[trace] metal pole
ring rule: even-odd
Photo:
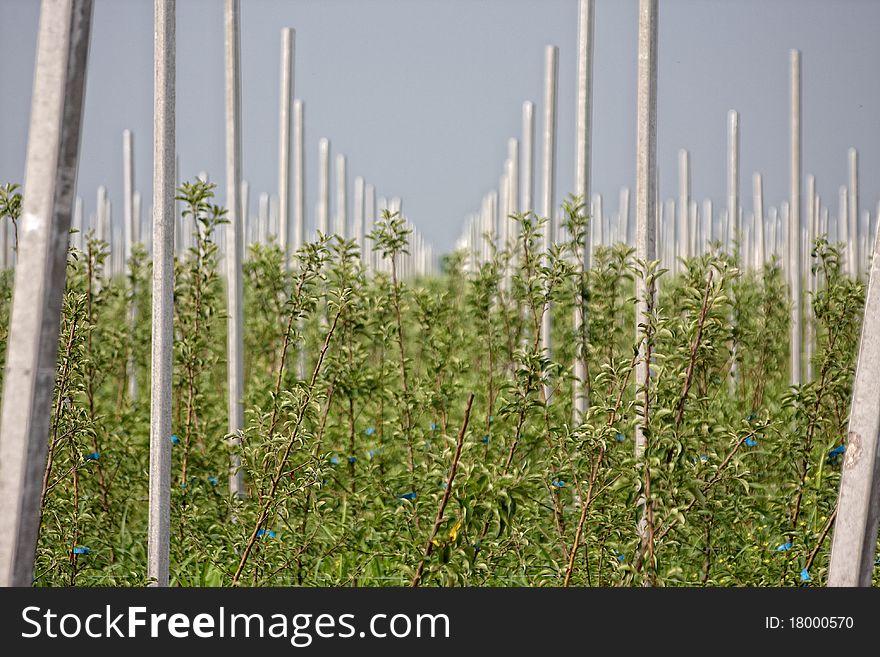
[[[356,242],[359,251],[363,256],[364,232],[364,179],[358,175],[354,180],[354,200],[353,219],[354,223],[353,230],[353,237]]]
[[[558,64],[558,47],[549,44],[545,49],[544,91],[542,161],[542,193],[541,216],[545,218],[544,233],[544,261],[547,265],[547,255],[556,238],[555,205],[555,165],[556,151]],[[551,307],[549,302],[542,315],[542,347],[547,358],[551,357],[552,349],[551,328],[552,330]],[[545,399],[549,398],[550,391],[549,386],[545,386]]]
[[[800,248],[801,230],[801,162],[801,52],[793,48],[790,52],[791,77],[790,82],[790,188],[788,234],[789,254],[789,280],[791,292],[790,380],[791,385],[800,385],[802,380],[801,369],[802,338],[801,321],[801,252]]]
[[[871,586],[880,516],[880,461],[878,457],[878,444],[880,440],[880,245],[875,239],[865,303],[865,311],[853,389],[852,404],[848,428],[848,440],[841,475],[840,489],[833,535],[828,577],[828,586]]]
[[[739,149],[740,145],[738,112],[734,110],[729,110],[728,116],[727,171],[727,213],[729,225],[730,243],[730,249],[734,248],[735,241],[741,239],[741,232],[739,206]],[[743,245],[740,245],[740,255],[737,263],[741,266],[743,262]]]
[[[281,34],[280,94],[279,129],[279,181],[278,185],[279,207],[279,227],[278,231],[279,245],[284,255],[283,261],[286,267],[290,257],[290,233],[289,229],[291,173],[291,106],[294,94],[294,67],[295,29],[282,27]]]
[[[689,155],[688,151],[684,149],[680,149],[678,154],[679,176],[679,196],[677,220],[680,228],[679,237],[681,245],[681,254],[685,259],[689,258],[693,255],[690,250],[690,241],[689,218],[687,214],[689,211],[690,189],[690,178]]]
[[[858,166],[858,154],[856,148],[849,148],[848,153],[849,193],[848,214],[847,218],[849,239],[848,251],[851,258],[850,272],[853,277],[857,277],[861,274],[863,267],[860,252],[859,225]]]
[[[173,310],[175,198],[175,0],[154,0],[154,53],[153,228],[152,335],[150,453],[148,540],[148,577],[155,586],[169,586],[170,488],[172,409]]]
[[[0,586],[32,586],[35,554],[40,522],[42,479],[46,463],[49,427],[54,387],[62,297],[65,284],[68,241],[77,172],[92,11],[92,0],[44,0],[41,6],[27,154],[19,246],[10,323],[0,425]]]
[[[305,175],[304,154],[304,103],[300,100],[294,100],[293,107],[293,119],[294,125],[293,132],[294,166],[293,216],[294,226],[293,251],[297,250],[303,246],[305,237],[305,200],[304,179]]]
[[[329,140],[322,137],[319,141],[319,160],[318,185],[317,230],[322,234],[327,235],[329,228],[329,207],[330,203],[329,196],[329,157],[330,145]]]
[[[637,113],[636,228],[636,257],[647,263],[656,259],[656,185],[657,179],[656,154],[658,1],[654,0],[640,0],[639,11]],[[647,298],[649,291],[643,278],[637,276],[636,283],[637,311],[636,316],[639,356],[637,368],[637,386],[647,385],[649,381],[649,364],[646,357],[645,333],[638,326],[649,322]],[[635,447],[635,456],[640,459],[647,445],[642,422],[636,426]]]
[[[753,175],[753,208],[756,251],[757,251],[756,258],[760,274],[767,259],[766,255],[765,240],[764,213],[762,174],[755,172]]]
[[[336,201],[335,234],[344,240],[347,236],[347,164],[346,157],[339,153],[336,158]]]
[[[521,173],[522,177],[521,192],[521,202],[520,211],[525,213],[534,210],[534,170],[535,166],[534,145],[535,137],[534,104],[530,101],[524,101],[522,109],[522,130]]]
[[[375,187],[371,184],[365,184],[364,188],[365,200],[364,219],[365,225],[363,259],[368,271],[373,271],[373,241],[365,236],[373,231],[376,215],[376,204]]]
[[[237,497],[244,497],[244,487],[239,450],[241,442],[240,433],[243,428],[243,303],[242,257],[243,245],[241,230],[240,192],[241,180],[241,155],[240,40],[240,11],[239,0],[225,0],[225,108],[227,211],[228,222],[226,231],[227,241],[227,374],[228,430],[231,446],[229,480],[230,493]]]
[[[590,199],[591,176],[592,116],[592,74],[593,64],[594,4],[593,0],[580,0],[578,19],[576,131],[575,146],[576,159],[574,188],[575,194],[586,209]],[[578,343],[574,366],[573,391],[573,423],[578,424],[589,405],[586,354],[580,352],[581,345]],[[586,228],[583,247],[578,247],[578,265],[582,279],[584,272],[590,268],[590,225],[588,221]],[[574,310],[573,326],[575,335],[579,336],[582,329],[582,320],[586,319],[586,307],[578,302]]]

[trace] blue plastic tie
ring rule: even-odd
[[[99,460],[100,456],[100,452],[94,452],[85,456],[85,460],[88,461],[95,461]]]
[[[218,478],[214,476],[208,476],[207,481],[214,486],[217,486],[219,482]]]
[[[180,438],[176,435],[172,435],[170,439],[172,444],[176,444],[174,445],[180,444]]]
[[[358,459],[354,456],[349,456],[348,459],[348,463],[350,464],[354,464],[357,460]]]
[[[806,567],[801,570],[800,577],[802,582],[807,582],[811,581],[811,578],[808,572]]]
[[[334,465],[335,465],[339,464],[339,458],[336,456],[331,456],[330,459],[330,463]]]
[[[372,436],[375,432],[375,428],[373,427],[368,427],[365,432],[366,435],[368,436]]]
[[[780,545],[776,548],[776,551],[787,551],[791,549],[792,548],[792,544],[791,542],[787,542]]]
[[[82,546],[77,546],[72,549],[73,554],[78,555],[86,555],[90,554],[90,548]]]
[[[481,440],[482,443],[488,445],[490,439],[488,435],[484,435]]]
[[[750,447],[754,447],[758,444],[756,440],[750,436],[745,439],[745,444]]]
[[[415,491],[412,491],[405,493],[398,496],[399,499],[403,499],[411,501],[415,499],[416,499],[417,495]]]
[[[625,436],[622,432],[617,432],[615,436],[615,440],[618,442],[622,442],[625,440]]]

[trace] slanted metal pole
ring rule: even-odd
[[[68,241],[77,172],[92,11],[92,0],[44,0],[41,6],[26,163],[19,246],[9,331],[0,425],[0,586],[32,586],[35,554],[40,522],[42,479],[46,464],[49,427],[54,387],[62,299],[66,274]]]
[[[225,0],[225,130],[226,140],[227,230],[227,380],[228,430],[231,446],[229,480],[230,493],[238,498],[245,495],[239,448],[241,443],[240,433],[244,426],[243,415],[243,297],[242,262],[243,248],[240,205],[241,171],[240,26],[240,11],[239,0]]]
[[[151,399],[148,539],[148,577],[154,585],[165,587],[169,582],[170,489],[172,412],[173,311],[175,201],[175,0],[154,0],[154,125],[153,148],[153,245]]]
[[[282,28],[281,33],[280,96],[279,127],[279,164],[278,169],[279,223],[278,232],[279,246],[284,256],[283,260],[286,267],[290,257],[290,232],[289,228],[290,210],[291,166],[292,135],[291,124],[292,115],[291,110],[294,93],[294,65],[295,31],[291,28]]]
[[[789,256],[789,281],[791,292],[790,385],[800,385],[802,381],[802,371],[801,356],[802,352],[801,297],[801,219],[801,169],[802,165],[801,148],[801,52],[793,48],[790,52],[790,173],[790,190],[788,232]]]
[[[656,236],[657,204],[656,186],[657,180],[656,157],[657,75],[657,52],[658,6],[657,0],[640,0],[639,13],[637,110],[636,223],[636,257],[646,263],[656,259]],[[644,279],[636,277],[636,326],[639,354],[637,369],[637,386],[648,386],[650,368],[647,360],[644,330],[638,327],[649,322],[647,298],[648,290]],[[641,458],[646,446],[643,422],[639,422],[636,427],[635,444],[635,458]]]
[[[880,415],[880,243],[875,239],[865,303],[865,311],[853,388],[853,394],[848,429],[848,440],[842,469],[837,511],[833,534],[828,579],[828,586],[871,586],[874,565],[880,515]]]
[[[592,74],[593,64],[594,0],[579,0],[577,55],[577,91],[575,153],[576,159],[574,189],[586,212],[590,199],[591,177],[592,115]],[[589,386],[587,380],[586,353],[580,353],[582,346],[578,340],[574,365],[573,390],[573,421],[576,426],[589,406]],[[582,278],[590,266],[590,225],[588,221],[583,246],[579,246],[577,252],[578,267]],[[579,301],[574,307],[573,329],[576,336],[580,335],[583,323],[587,318],[585,305]]]

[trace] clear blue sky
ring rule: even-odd
[[[522,101],[535,100],[539,120],[544,46],[551,43],[560,47],[558,200],[573,187],[574,90],[577,0],[242,0],[243,132],[243,175],[251,184],[251,211],[256,213],[256,194],[276,191],[280,29],[296,27],[296,94],[306,105],[307,225],[314,221],[318,138],[328,136],[333,152],[349,156],[349,179],[361,174],[384,196],[402,196],[406,213],[441,251],[451,247],[466,214],[474,211],[501,174],[508,137],[519,137]],[[880,52],[877,44],[880,4],[876,0],[660,0],[658,156],[661,198],[676,196],[676,150],[691,150],[693,197],[723,202],[727,110],[738,109],[741,116],[741,193],[745,209],[750,208],[752,171],[764,173],[766,205],[776,205],[787,195],[788,111],[788,49],[802,49],[804,172],[816,174],[819,193],[836,214],[838,188],[847,178],[846,149],[854,145],[861,153],[861,207],[876,212],[880,177]],[[105,184],[117,209],[122,196],[121,133],[127,127],[135,133],[136,183],[148,209],[151,192],[152,80],[152,0],[95,0],[78,192],[93,213],[97,185]],[[634,187],[637,0],[596,0],[593,189],[604,194],[606,212],[616,212],[619,187]],[[178,0],[178,147],[184,179],[207,170],[215,181],[224,179],[222,0]],[[21,180],[23,176],[39,4],[38,0],[2,0],[0,52],[0,182]]]

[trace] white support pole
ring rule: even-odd
[[[365,234],[363,256],[364,262],[368,271],[373,271],[373,240],[365,236],[373,231],[376,218],[376,204],[375,187],[371,184],[365,184],[364,190],[365,198],[365,206],[364,210],[365,220]]]
[[[521,200],[520,211],[524,213],[534,210],[534,184],[535,156],[534,151],[535,133],[534,104],[530,101],[524,101],[522,109],[522,138],[521,161]]]
[[[508,181],[508,202],[509,214],[515,214],[521,212],[520,188],[519,183],[519,141],[511,137],[508,141],[507,177]],[[508,216],[505,219],[507,226],[508,243],[504,246],[515,250],[511,258],[507,274],[509,279],[516,264],[515,246],[518,240],[519,224]]]
[[[689,258],[693,255],[690,249],[691,238],[688,218],[690,195],[690,174],[689,155],[688,151],[684,149],[680,149],[678,153],[678,170],[679,193],[677,221],[680,228],[679,233],[679,240],[681,244],[681,254],[685,259]]]
[[[575,194],[586,208],[590,198],[591,183],[592,111],[592,88],[594,16],[594,0],[579,0],[577,52],[577,93],[575,147],[575,177],[574,186]],[[589,404],[589,387],[587,383],[587,371],[586,354],[580,351],[587,348],[578,341],[574,365],[573,390],[573,424],[578,425]],[[577,265],[582,275],[590,266],[590,225],[588,221],[586,229],[584,246],[577,249]],[[573,327],[575,336],[580,336],[583,323],[586,319],[586,307],[580,302],[574,307]]]
[[[354,181],[353,236],[362,258],[363,258],[364,230],[364,178],[357,176]]]
[[[834,526],[827,585],[836,587],[871,586],[875,560],[880,512],[880,400],[880,245],[875,241],[873,245],[858,357],[853,385],[853,394],[848,429],[848,440],[842,468],[836,520]]]
[[[347,161],[344,155],[338,154],[336,158],[336,207],[335,226],[334,231],[340,238],[344,239],[348,236],[347,231]]]
[[[558,68],[558,47],[549,44],[545,49],[543,126],[542,133],[542,183],[541,216],[546,220],[543,237],[544,263],[548,262],[547,255],[556,238],[555,205],[555,170],[556,148]],[[552,328],[551,307],[548,302],[542,316],[542,348],[546,358],[552,357],[552,343],[551,332]],[[551,392],[549,384],[544,386],[544,400],[549,398]]]
[[[704,241],[703,248],[706,248],[706,244],[715,240],[714,230],[713,203],[711,199],[703,199],[701,221],[703,228],[703,233]]]
[[[77,196],[75,200],[72,229],[76,231],[73,237],[74,243],[77,249],[83,251],[84,211],[84,203],[82,198]],[[4,225],[3,234],[3,269],[9,268],[11,260],[8,251],[9,245],[9,235],[8,226]]]
[[[802,333],[801,314],[802,310],[800,230],[801,224],[801,133],[801,52],[792,48],[790,55],[790,132],[790,186],[788,238],[790,260],[789,265],[789,280],[791,292],[790,378],[791,385],[800,385],[802,381],[801,366],[802,344]]]
[[[764,264],[767,260],[765,242],[764,207],[763,200],[763,187],[762,174],[755,172],[753,175],[753,204],[754,226],[756,253],[756,260],[760,276]]]
[[[739,192],[739,150],[740,146],[739,125],[739,116],[736,110],[728,110],[727,158],[727,211],[729,230],[730,249],[734,249],[735,240],[741,239]],[[737,263],[741,266],[743,262],[742,245],[740,245],[740,256]]]
[[[293,176],[293,221],[294,225],[293,242],[291,251],[295,251],[303,246],[305,238],[305,179],[304,144],[304,103],[300,100],[294,100],[293,107],[293,141],[294,157]],[[286,262],[285,267],[290,263]]]
[[[42,481],[46,464],[50,418],[53,397],[62,299],[66,275],[67,251],[79,151],[92,11],[92,0],[46,0],[41,4],[27,152],[18,259],[12,303],[0,424],[0,586],[32,586],[35,554],[40,522]]]
[[[239,451],[244,423],[243,414],[244,383],[243,378],[243,300],[241,210],[239,195],[241,182],[240,10],[239,0],[225,0],[225,108],[227,211],[227,300],[227,376],[228,432],[232,449],[230,455],[229,486],[231,495],[241,498],[245,492]]]
[[[291,128],[292,117],[291,106],[294,101],[294,66],[295,32],[294,28],[281,28],[280,67],[279,151],[278,180],[279,213],[278,244],[284,256],[283,261],[286,267],[290,257],[290,196],[292,172],[291,157],[293,132]]]
[[[657,181],[656,150],[658,2],[654,0],[640,0],[639,9],[637,104],[636,221],[636,257],[646,263],[656,260]],[[647,360],[644,330],[638,327],[649,322],[647,297],[649,291],[643,278],[636,277],[636,331],[639,348],[639,356],[636,374],[636,385],[640,387],[649,384],[650,366]],[[640,459],[647,445],[642,421],[637,424],[635,435],[635,456]]]
[[[326,235],[329,230],[329,219],[330,197],[329,184],[330,170],[330,145],[329,140],[325,138],[320,138],[319,144],[318,198],[317,213],[317,229],[321,234]]]
[[[123,130],[123,204],[125,239],[124,259],[126,264],[130,258],[132,246],[136,239],[136,229],[134,223],[134,209],[133,204],[134,182],[133,138],[131,130]]]
[[[805,322],[804,329],[804,379],[808,384],[813,378],[813,369],[812,365],[814,333],[813,318],[813,295],[815,291],[814,278],[812,271],[812,247],[815,240],[815,219],[816,209],[815,205],[816,195],[815,177],[808,174],[806,180],[807,184],[806,199],[807,203],[806,224],[803,228],[806,235],[803,264],[801,275],[806,284],[805,307],[804,318]]]
[[[631,230],[631,221],[629,208],[630,200],[630,188],[621,186],[619,198],[619,214],[622,232],[621,241],[625,244],[630,244],[632,239]]]
[[[153,256],[150,456],[148,539],[148,578],[156,586],[168,587],[169,579],[170,492],[172,401],[173,320],[175,191],[175,0],[154,0],[154,114],[153,137]]]
[[[848,153],[849,197],[847,221],[848,225],[849,245],[848,249],[851,260],[851,275],[858,278],[863,270],[860,252],[859,211],[858,172],[858,151],[854,148],[849,148]]]

